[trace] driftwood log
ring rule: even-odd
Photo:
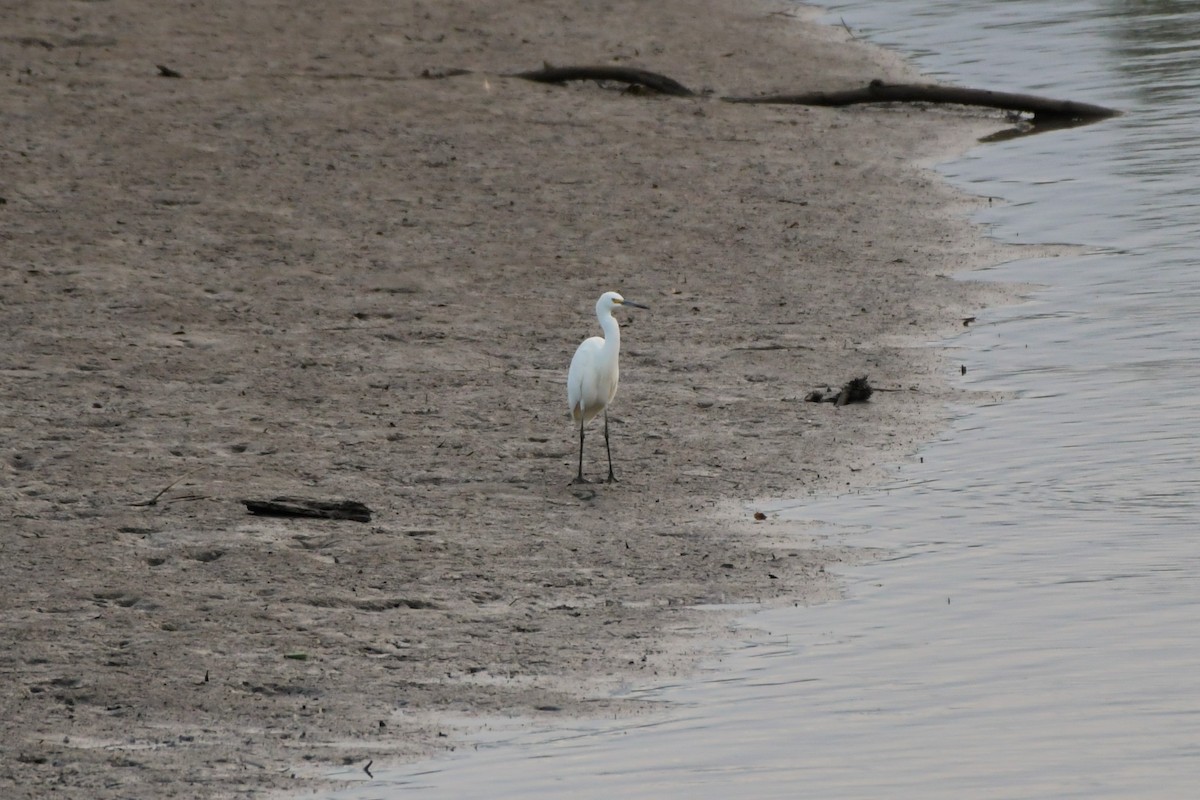
[[[629,67],[607,66],[573,66],[559,67],[547,66],[542,69],[512,74],[511,76],[537,82],[557,84],[578,80],[614,81],[639,86],[654,92],[674,96],[695,96],[694,92],[673,79],[655,72]]]
[[[317,518],[347,520],[359,522],[370,522],[372,510],[361,502],[346,500],[331,501],[289,496],[279,496],[268,500],[259,500],[247,499],[243,501],[248,510],[256,515]]]
[[[949,86],[925,84],[890,84],[876,80],[862,88],[832,92],[814,92],[786,95],[770,95],[751,97],[723,97],[723,101],[735,103],[772,104],[790,104],[841,107],[857,104],[896,102],[911,102],[979,106],[1033,114],[1034,122],[1071,120],[1084,121],[1095,121],[1119,115],[1120,111],[1096,105],[1046,98],[1033,95]]]
[[[839,107],[861,104],[892,103],[920,103],[976,106],[1031,114],[1034,124],[1048,128],[1087,123],[1118,116],[1121,111],[1097,105],[1042,97],[1034,95],[930,84],[889,84],[877,79],[864,87],[846,90],[751,96],[727,96],[720,98],[726,102],[745,104],[784,104]],[[670,77],[640,68],[602,65],[596,66],[545,66],[541,69],[506,75],[542,83],[559,84],[579,80],[608,81],[624,83],[664,95],[690,97],[698,94]],[[466,70],[454,69],[437,72],[424,70],[422,77],[441,78],[470,73]]]

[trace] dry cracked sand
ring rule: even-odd
[[[717,645],[729,619],[694,606],[735,601],[806,603],[837,596],[825,565],[863,556],[796,523],[752,519],[755,502],[856,489],[876,481],[943,425],[956,371],[927,343],[961,329],[960,319],[1012,292],[947,276],[1008,256],[966,221],[977,201],[957,195],[926,168],[1004,124],[995,117],[913,108],[839,110],[722,104],[719,95],[857,86],[875,77],[913,77],[909,66],[784,3],[665,2],[197,2],[164,7],[141,0],[1,3],[0,296],[3,531],[0,535],[0,794],[7,798],[223,797],[312,791],[332,765],[420,758],[457,743],[441,714],[637,713],[604,689],[683,673]],[[610,414],[618,484],[572,487],[576,440],[566,409],[565,370],[578,340],[598,332],[592,305],[609,288],[652,307],[623,315],[622,387]],[[613,64],[658,70],[706,93],[689,99],[647,96],[589,82],[551,87],[503,76],[543,64]],[[361,500],[376,512],[369,524],[249,516],[241,500],[285,494]],[[869,403],[839,408],[802,402],[809,389],[865,373],[880,390]],[[593,425],[586,470],[604,474],[602,437]]]

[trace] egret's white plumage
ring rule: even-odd
[[[620,328],[612,312],[618,306],[647,307],[623,298],[619,293],[610,291],[603,294],[596,303],[596,316],[604,333],[604,337],[590,337],[580,344],[572,359],[568,373],[568,401],[572,417],[580,426],[580,443],[579,468],[575,482],[585,482],[582,469],[584,425],[603,411],[605,415],[605,440],[609,461],[608,482],[614,481],[608,438],[606,408],[615,396],[619,381]]]

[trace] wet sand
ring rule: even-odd
[[[917,109],[806,109],[639,95],[589,83],[552,87],[501,76],[550,62],[644,66],[716,95],[845,88],[876,78],[914,77],[898,59],[792,14],[793,6],[723,2],[363,3],[195,3],[166,13],[143,0],[11,6],[0,42],[5,120],[0,217],[3,435],[0,646],[0,795],[102,798],[222,797],[317,788],[329,766],[416,758],[456,745],[440,714],[634,713],[637,705],[606,698],[606,686],[681,674],[717,642],[728,620],[695,604],[822,601],[838,593],[824,566],[863,555],[787,523],[753,519],[754,502],[862,488],[941,426],[955,373],[927,343],[961,328],[960,319],[1011,290],[950,280],[949,274],[1005,257],[965,222],[972,204],[921,167],[1004,125],[994,118]],[[652,308],[623,314],[622,385],[610,414],[617,485],[572,486],[577,443],[564,398],[566,368],[577,342],[598,332],[592,306],[610,288]],[[251,517],[240,501],[279,495],[358,499],[376,512],[369,523]],[[802,401],[809,389],[866,374],[879,390],[869,403],[838,408]],[[601,427],[593,423],[584,466],[593,479],[605,475]],[[473,72],[439,80],[420,77],[458,67]]]

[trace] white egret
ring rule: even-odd
[[[618,387],[620,335],[619,325],[613,315],[614,307],[629,306],[645,309],[649,307],[624,299],[619,293],[610,291],[602,294],[595,306],[596,316],[605,335],[588,338],[579,345],[571,361],[568,376],[568,400],[573,420],[578,421],[580,446],[578,473],[573,483],[588,483],[582,471],[584,432],[585,424],[603,411],[605,420],[604,435],[609,464],[608,483],[616,480],[613,474],[606,408],[615,396]]]

